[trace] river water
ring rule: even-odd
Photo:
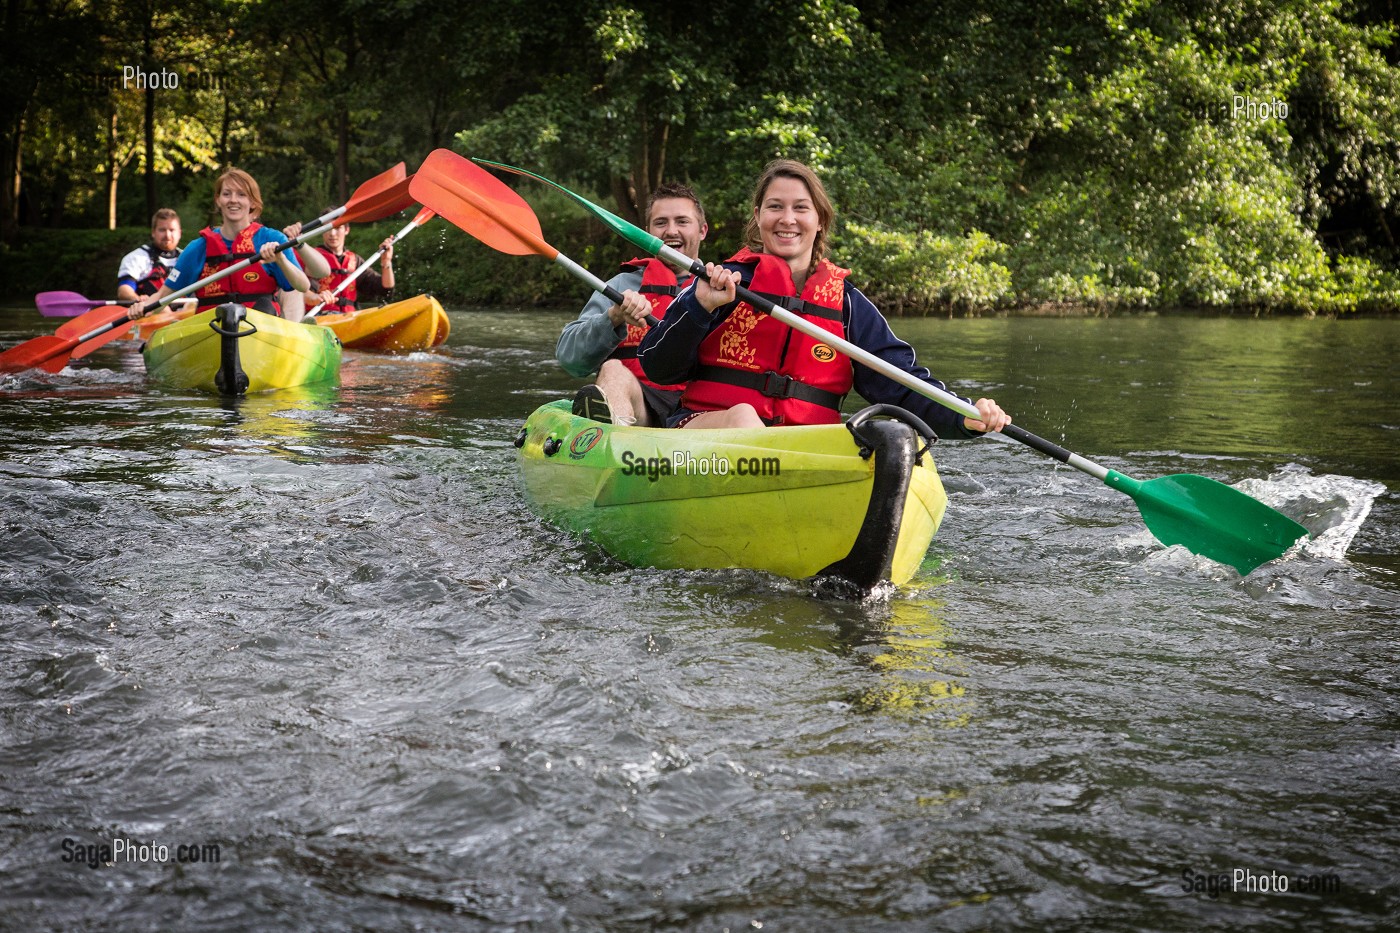
[[[1400,321],[1133,318],[897,321],[927,363],[966,394],[992,394],[1029,429],[1140,479],[1188,471],[1238,485],[1303,520],[1317,535],[1304,550],[1247,576],[1152,542],[1130,498],[1012,442],[940,443],[936,453],[951,499],[947,518],[914,584],[859,604],[819,599],[802,584],[739,571],[682,573],[627,568],[530,515],[518,487],[511,439],[529,410],[578,386],[551,361],[562,314],[453,312],[453,337],[440,352],[391,359],[348,353],[341,386],[229,401],[150,386],[131,347],[111,346],[61,373],[0,378],[0,627],[0,926],[11,929],[630,930],[1020,930],[1379,929],[1400,913]],[[0,312],[0,346],[44,332],[33,310]]]

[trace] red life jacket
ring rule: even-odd
[[[853,384],[854,371],[848,359],[829,347],[740,302],[723,322],[700,345],[696,378],[688,384],[680,405],[693,411],[723,410],[745,401],[770,425],[839,424],[841,403]],[[787,262],[774,256],[756,253],[744,248],[728,261],[755,266],[749,288],[840,338],[845,338],[843,316],[844,278],[850,273],[824,258],[806,281],[799,298]]]
[[[259,297],[276,295],[280,287],[274,278],[265,271],[261,262],[255,262],[243,270],[209,284],[196,291],[200,311],[233,301],[251,307]],[[258,252],[253,246],[253,235],[263,226],[255,221],[242,230],[230,250],[222,235],[211,227],[204,228],[200,234],[204,241],[206,253],[205,265],[200,278],[205,278],[222,269],[248,258],[257,256]]]
[[[358,255],[348,250],[339,257],[321,245],[314,248],[325,257],[331,268],[331,274],[319,280],[317,284],[317,291],[333,291],[363,262]],[[357,309],[357,283],[352,283],[341,293],[323,307],[321,312],[331,312],[348,313]]]
[[[643,273],[642,285],[638,290],[651,304],[653,314],[658,320],[664,318],[666,311],[690,278],[686,277],[685,284],[681,283],[673,269],[662,261],[652,258],[636,258],[623,264],[621,268],[632,270],[641,269]],[[626,336],[608,358],[620,360],[642,383],[664,391],[678,391],[684,388],[685,384],[661,385],[647,378],[637,358],[637,348],[649,328],[628,324]]]
[[[179,251],[175,250],[165,251],[161,250],[152,243],[148,243],[142,247],[151,259],[152,265],[151,270],[135,284],[135,290],[138,296],[154,295],[164,284],[165,280],[179,255]]]

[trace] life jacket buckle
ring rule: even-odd
[[[763,374],[763,384],[759,391],[765,396],[780,399],[792,398],[792,385],[794,381],[793,377],[769,370]]]

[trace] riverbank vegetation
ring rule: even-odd
[[[1301,0],[1007,2],[992,8],[966,2],[609,2],[288,0],[284,2],[47,4],[24,1],[7,5],[0,69],[0,232],[9,292],[73,286],[89,264],[105,278],[155,206],[180,208],[189,238],[209,217],[211,179],[222,163],[244,166],[263,182],[272,224],[310,218],[395,160],[413,165],[438,145],[533,168],[635,219],[661,179],[687,179],[704,195],[712,224],[706,258],[721,258],[737,247],[750,184],[764,161],[782,154],[812,162],[826,179],[839,213],[833,251],[863,289],[892,313],[919,314],[1064,304],[1097,308],[1180,306],[1338,312],[1400,308],[1396,226],[1400,210],[1400,41],[1389,3]],[[578,304],[577,286],[544,263],[496,255],[440,224],[402,243],[401,281],[456,302]],[[522,186],[555,246],[603,274],[628,254],[622,244],[538,186]],[[109,249],[72,230],[136,226]]]

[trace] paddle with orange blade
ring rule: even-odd
[[[99,310],[103,322],[90,330],[73,332],[86,316],[66,324],[58,333],[29,340],[0,354],[0,373],[11,373],[38,367],[54,373],[63,368],[79,348],[87,347],[84,353],[120,336],[120,330],[128,320],[125,308],[115,307],[110,311],[105,308],[88,313],[95,316]],[[363,183],[346,204],[323,215],[310,223],[298,236],[278,245],[277,252],[293,249],[306,239],[330,229],[341,218],[340,223],[377,220],[400,211],[413,203],[404,164],[400,163],[389,170]],[[166,306],[214,282],[260,261],[260,257],[254,256],[224,268],[210,276],[177,290],[151,306],[147,313]],[[100,343],[93,343],[100,337],[107,337]],[[69,336],[61,336],[69,328]]]
[[[410,188],[413,198],[488,246],[511,255],[539,255],[562,267],[616,304],[624,302],[623,296],[600,279],[544,241],[538,218],[522,197],[493,175],[467,159],[446,149],[437,149],[427,157],[413,177]],[[648,323],[654,326],[658,321],[648,314]]]
[[[59,372],[73,357],[81,357],[122,336],[124,324],[130,323],[127,308],[113,305],[95,309],[63,325],[55,334],[42,336],[29,341],[0,355],[0,373],[15,372],[37,366],[49,372]]]
[[[346,289],[376,261],[383,255],[386,250],[382,247],[367,258],[363,260],[357,268],[332,291],[332,297],[338,296]],[[431,209],[425,207],[406,225],[392,237],[391,245],[395,244],[415,229],[431,220],[437,214]],[[302,320],[307,320],[319,313],[324,306],[324,302],[306,312]]]

